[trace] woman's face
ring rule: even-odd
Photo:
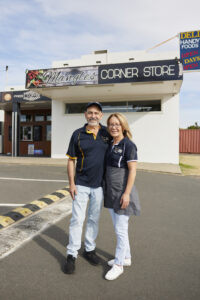
[[[113,138],[123,138],[123,134],[122,127],[119,120],[115,117],[114,116],[110,118],[108,125],[108,130],[110,134]]]

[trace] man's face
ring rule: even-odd
[[[93,126],[98,126],[100,121],[102,118],[102,113],[98,108],[97,106],[92,106],[86,109],[88,110],[85,113],[85,117],[87,121],[88,125]]]

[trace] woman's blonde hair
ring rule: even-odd
[[[121,126],[122,126],[122,131],[124,136],[130,138],[128,139],[132,139],[132,135],[130,130],[128,122],[126,118],[123,114],[119,113],[114,113],[110,115],[107,120],[107,126],[109,126],[109,122],[112,117],[116,117],[119,121]]]

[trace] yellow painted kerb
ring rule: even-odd
[[[30,209],[21,207],[19,207],[11,211],[17,212],[23,215],[23,216],[27,216],[33,213]]]
[[[64,190],[57,190],[56,192],[63,194],[65,196],[66,196],[70,193],[68,191]]]
[[[42,198],[47,198],[52,200],[53,201],[57,201],[61,199],[58,197],[59,196],[48,194],[50,195],[46,195]]]
[[[13,219],[7,216],[0,216],[0,224],[4,227],[5,227],[15,222]]]
[[[42,201],[36,200],[33,201],[29,204],[34,204],[39,207],[42,208],[48,206],[48,204]]]

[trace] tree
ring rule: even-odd
[[[195,122],[194,125],[189,126],[187,129],[200,129],[200,125],[199,127],[198,122]]]

